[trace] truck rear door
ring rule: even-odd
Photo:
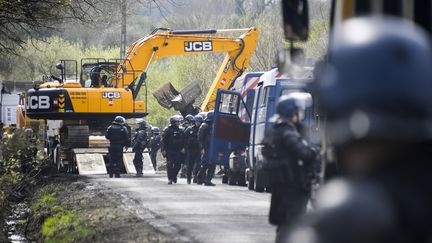
[[[214,123],[212,129],[212,136],[210,144],[210,161],[216,164],[221,165],[228,166],[229,157],[231,152],[238,149],[242,149],[244,150],[249,143],[250,125],[250,112],[243,100],[240,93],[234,91],[222,90],[218,90],[214,114]]]

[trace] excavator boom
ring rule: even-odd
[[[122,64],[118,66],[117,75],[112,82],[117,87],[132,87],[135,99],[146,77],[146,74],[150,64],[165,57],[223,52],[227,53],[221,66],[201,107],[202,111],[213,110],[217,89],[221,88],[225,89],[230,87],[234,80],[248,67],[249,61],[255,49],[259,34],[258,29],[254,27],[242,29],[210,30],[176,30],[161,29],[165,31],[159,33],[157,29],[151,34],[133,43],[129,49],[126,57]],[[244,32],[238,37],[226,37],[214,36],[215,34],[228,32]],[[137,74],[137,69],[142,71],[139,78]]]

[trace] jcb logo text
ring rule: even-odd
[[[49,96],[28,96],[27,99],[26,105],[26,109],[49,109],[50,107],[50,100]]]
[[[193,52],[208,51],[212,51],[212,41],[196,41],[192,42],[185,42],[184,48],[185,52]]]
[[[102,98],[107,99],[119,99],[121,97],[120,92],[103,92]]]

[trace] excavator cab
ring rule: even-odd
[[[105,62],[83,63],[81,67],[82,68],[80,81],[82,86],[87,88],[92,87],[96,88],[103,87],[113,87],[113,79],[116,75],[116,70],[119,63],[113,62],[109,62],[103,61]]]

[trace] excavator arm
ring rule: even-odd
[[[145,81],[150,64],[165,57],[223,52],[227,53],[221,66],[213,82],[201,107],[202,111],[213,110],[217,89],[221,88],[225,89],[229,88],[235,79],[248,67],[249,61],[255,49],[259,34],[258,29],[254,27],[242,29],[208,30],[180,30],[178,31],[166,29],[159,33],[160,29],[155,30],[153,33],[139,40],[132,44],[127,53],[126,57],[119,66],[117,70],[117,74],[112,81],[115,87],[128,87],[132,89],[134,99],[136,98],[141,87]],[[215,34],[228,32],[244,32],[238,37],[229,37],[213,36]]]

